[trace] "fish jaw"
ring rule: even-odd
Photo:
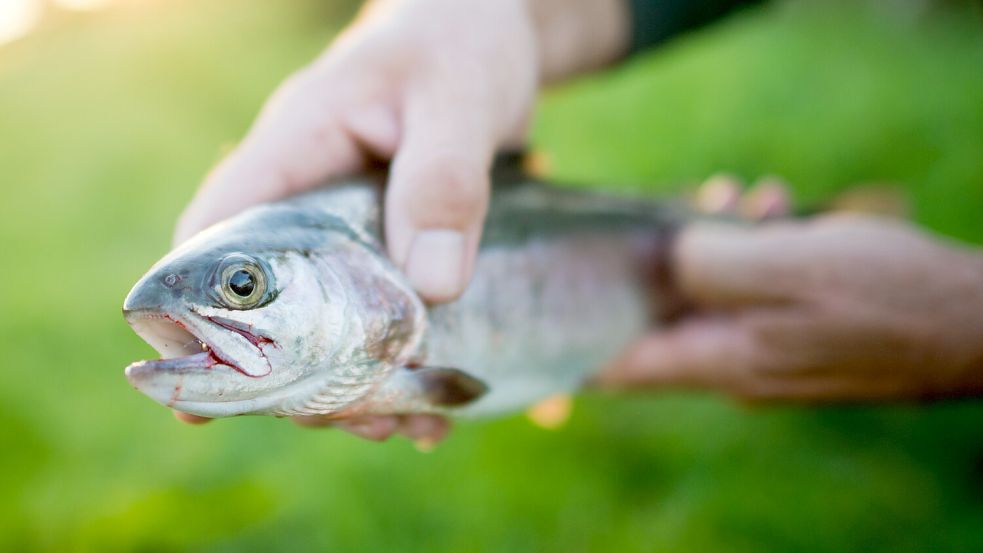
[[[128,311],[127,319],[134,331],[162,354],[160,359],[138,361],[128,366],[125,371],[126,378],[138,390],[162,405],[201,416],[216,417],[265,412],[275,407],[275,401],[263,401],[258,398],[268,387],[261,377],[251,377],[240,367],[225,357],[220,350],[212,346],[190,330],[196,328],[169,314]]]
[[[206,417],[222,417],[256,412],[258,406],[255,400],[221,401],[226,394],[232,396],[240,383],[241,375],[232,368],[220,362],[209,352],[202,352],[194,355],[168,359],[138,361],[127,367],[124,373],[131,385],[158,403],[185,412]]]
[[[244,415],[281,415],[281,405],[300,385],[307,386],[308,382],[299,383],[278,393],[233,399],[243,386],[243,376],[232,368],[220,363],[214,364],[206,358],[208,353],[197,354],[197,360],[186,356],[178,361],[170,360],[138,361],[127,367],[125,373],[129,382],[137,389],[160,404],[179,411],[209,418],[217,418]]]

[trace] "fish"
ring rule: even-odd
[[[521,410],[545,398],[577,391],[621,350],[663,319],[669,305],[664,266],[671,239],[688,218],[687,210],[676,203],[604,193],[586,188],[556,185],[524,173],[513,163],[500,162],[492,172],[493,191],[472,278],[463,295],[449,303],[427,304],[414,291],[401,271],[387,256],[381,224],[384,170],[352,176],[284,200],[256,206],[206,229],[172,250],[139,279],[123,302],[125,320],[161,357],[129,364],[124,373],[132,386],[158,403],[188,413],[211,418],[245,415],[352,417],[370,415],[426,413],[466,417],[488,417]]]

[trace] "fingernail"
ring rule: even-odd
[[[405,266],[405,272],[412,286],[423,296],[434,301],[445,301],[457,297],[463,286],[464,272],[465,236],[456,230],[421,230],[415,237],[411,245]]]

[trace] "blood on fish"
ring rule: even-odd
[[[243,324],[219,317],[207,316],[205,318],[216,325],[240,335],[258,349],[260,355],[266,363],[269,370],[272,371],[272,367],[269,360],[262,346],[269,344],[275,348],[279,348],[278,344],[271,338],[261,335],[255,334],[243,328]],[[260,378],[269,373],[258,375],[251,374],[235,364],[224,360],[215,353],[213,348],[209,348],[210,354],[220,362],[229,366],[242,374],[251,378]],[[247,327],[252,330],[252,325],[248,323]]]
[[[209,357],[209,363],[202,368],[210,369],[216,365],[225,365],[250,378],[256,377],[250,374],[231,361],[220,357],[214,348],[209,346],[207,350]],[[211,321],[218,325],[241,334],[262,352],[261,343],[270,343],[277,347],[276,343],[271,339],[264,337],[258,337],[246,331],[229,326],[211,317],[206,317]],[[161,317],[173,323],[193,336],[204,344],[204,342],[188,329],[187,325],[181,321],[167,314],[162,314]],[[250,336],[252,336],[256,341],[250,340]]]
[[[184,377],[180,376],[170,399],[167,404],[168,407],[173,407],[177,401],[180,395],[183,385]]]
[[[208,316],[207,319],[217,325],[238,334],[246,339],[255,347],[261,350],[263,344],[270,344],[277,348],[278,346],[275,341],[265,336],[255,334],[239,326],[234,323],[221,318]],[[251,330],[252,325],[248,325]]]
[[[190,333],[190,332],[186,325],[178,319],[174,318],[167,314],[163,314],[162,317],[167,320],[173,323],[177,326],[186,331]]]

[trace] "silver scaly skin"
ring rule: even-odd
[[[554,394],[574,391],[625,345],[649,327],[661,308],[651,285],[654,255],[683,217],[682,211],[660,204],[553,187],[503,169],[494,175],[495,188],[472,281],[462,297],[449,304],[426,307],[386,255],[380,236],[381,175],[347,181],[283,201],[252,208],[195,236],[162,259],[136,284],[124,303],[124,316],[136,332],[160,353],[163,359],[137,362],[127,367],[126,376],[135,387],[159,403],[200,416],[328,414],[341,418],[358,414],[427,413],[487,415],[519,409]]]

